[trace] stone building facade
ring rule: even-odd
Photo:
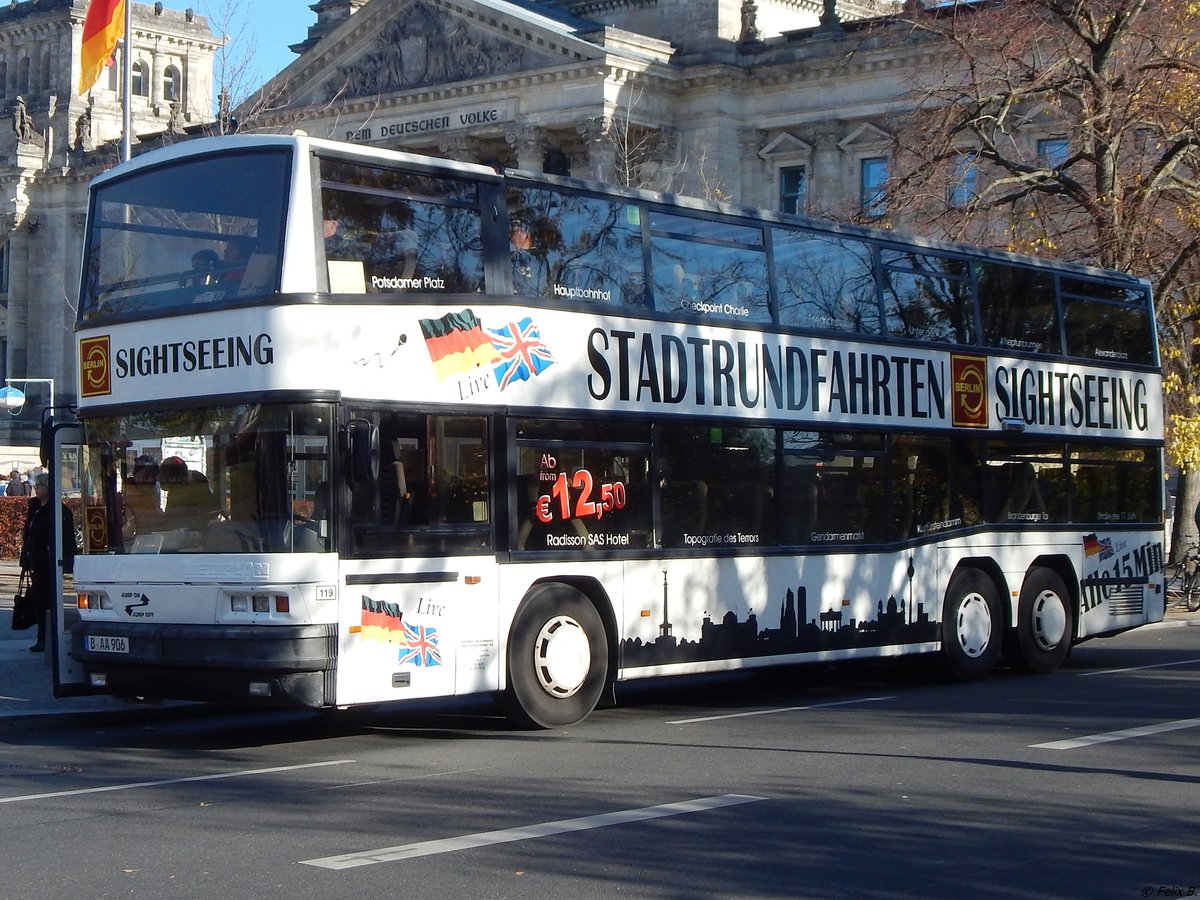
[[[87,0],[16,0],[0,8],[0,109],[8,114],[12,127],[0,126],[0,376],[27,393],[27,404],[18,415],[0,416],[0,467],[25,460],[12,446],[36,444],[36,426],[53,387],[56,404],[74,400],[75,368],[73,330],[88,181],[117,162],[122,125],[118,64],[107,68],[91,91],[79,94],[80,45]],[[133,5],[131,130],[149,143],[213,118],[213,56],[220,46],[204,18],[191,11],[170,10],[157,3]]]
[[[242,130],[292,131],[367,144],[843,218],[867,213],[887,170],[888,118],[904,106],[906,79],[932,51],[904,33],[883,40],[865,25],[898,9],[893,0],[316,0],[306,39],[291,48],[298,57],[234,111]],[[0,221],[6,319],[0,331],[6,377],[54,377],[59,401],[73,400],[75,365],[71,335],[87,181],[115,161],[120,112],[114,74],[83,97],[75,89],[85,0],[26,0],[0,12],[0,68],[10,109],[19,92],[33,125],[31,139],[0,129],[1,179],[8,211]],[[212,118],[214,55],[221,45],[202,16],[140,4],[135,5],[134,151],[178,138]]]
[[[887,118],[904,104],[905,72],[921,64],[921,49],[912,40],[879,41],[860,26],[898,8],[891,0],[548,0],[518,3],[476,0],[320,0],[307,40],[294,46],[300,57],[268,83],[262,95],[242,109],[242,120],[264,130],[302,129],[310,134],[367,144],[730,200],[739,203],[842,217],[855,212],[886,172]]]

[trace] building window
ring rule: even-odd
[[[567,154],[559,148],[550,148],[545,151],[543,158],[543,172],[547,174],[565,176],[570,176],[570,164]]]
[[[180,90],[181,78],[179,69],[172,65],[166,68],[164,72],[162,89],[164,101],[171,102],[180,100]]]
[[[30,92],[30,74],[31,63],[29,57],[23,57],[18,64],[17,88],[19,92],[27,94]]]
[[[874,157],[860,160],[860,213],[869,218],[880,218],[886,213],[886,195],[884,189],[888,176],[888,160],[883,157]]]
[[[0,98],[6,98],[8,93],[7,89],[8,79],[8,66],[7,62],[0,62]]]
[[[51,91],[53,87],[52,83],[51,68],[51,59],[48,54],[42,56],[39,83],[38,88],[42,91]]]
[[[1037,151],[1039,163],[1048,168],[1056,169],[1061,168],[1068,158],[1069,145],[1067,138],[1040,139],[1037,144]]]
[[[781,167],[780,174],[780,212],[792,214],[802,214],[806,211],[807,189],[807,180],[806,167],[802,166]]]
[[[977,195],[977,184],[978,178],[977,155],[974,151],[959,153],[954,162],[947,194],[947,201],[951,207],[961,209],[969,205]]]
[[[148,96],[148,85],[147,66],[145,62],[139,61],[133,64],[131,72],[132,90],[132,95],[137,96]]]
[[[10,257],[9,250],[9,242],[6,240],[0,243],[0,294],[7,294],[9,290],[9,261]],[[1,305],[7,306],[7,301]]]

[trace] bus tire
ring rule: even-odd
[[[1005,648],[1006,659],[1013,668],[1021,671],[1040,674],[1051,672],[1063,662],[1070,650],[1073,632],[1073,611],[1069,592],[1062,578],[1051,569],[1041,567],[1031,570],[1023,585],[1018,605],[1016,628],[1010,631]]]
[[[971,568],[963,568],[950,579],[944,602],[941,629],[943,657],[951,675],[958,680],[974,680],[986,676],[995,665],[1002,647],[1003,632],[998,591],[992,580],[981,571]]]
[[[590,600],[578,590],[563,584],[547,583],[534,586],[524,599],[513,621],[507,649],[508,685],[505,698],[510,716],[531,725],[546,729],[578,723],[594,709],[602,693],[607,676],[608,643],[600,616]]]

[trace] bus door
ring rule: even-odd
[[[85,526],[85,511],[80,508],[82,477],[82,426],[75,422],[56,423],[52,419],[43,425],[41,457],[49,467],[51,507],[54,513],[55,559],[53,596],[59,600],[50,604],[49,643],[47,648],[53,662],[53,687],[56,698],[96,692],[87,682],[87,674],[81,664],[70,656],[72,627],[79,617],[70,576],[79,534]],[[63,518],[71,516],[71,528],[64,528]],[[63,546],[66,540],[72,541],[75,546]]]

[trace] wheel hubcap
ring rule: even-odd
[[[986,598],[977,593],[972,593],[963,598],[959,606],[956,619],[958,641],[962,650],[968,657],[976,658],[982,655],[988,648],[992,632],[992,616]]]
[[[1039,647],[1043,650],[1048,651],[1057,648],[1066,635],[1067,619],[1065,606],[1061,597],[1055,592],[1047,590],[1041,592],[1033,602],[1032,633]]]
[[[546,622],[539,631],[534,647],[534,667],[539,683],[548,694],[557,698],[566,698],[572,696],[580,690],[590,669],[590,643],[583,627],[573,618],[560,614]]]

